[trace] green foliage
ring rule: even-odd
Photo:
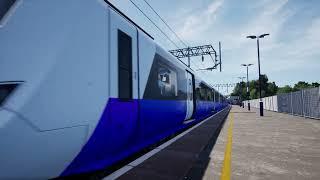
[[[310,86],[312,85],[307,82],[301,81],[300,81],[294,85],[293,90],[296,91],[308,88],[312,87]]]
[[[294,86],[292,87],[287,85],[283,87],[280,87],[277,93],[277,94],[286,93],[298,91],[303,89],[310,88],[319,87],[320,85],[318,82],[314,82],[310,84],[308,82],[302,81],[297,82],[299,83],[294,84]]]
[[[268,82],[268,77],[265,75],[261,75],[261,89],[262,89],[261,93],[263,97],[275,95],[278,89],[278,88],[275,83],[276,82]],[[247,87],[245,82],[239,82],[234,89],[233,93],[230,95],[237,96],[241,96],[239,97],[243,100],[248,98],[247,92],[246,89]],[[250,99],[254,99],[259,98],[259,80],[253,80],[249,82],[249,95]]]
[[[277,94],[277,92],[279,88],[275,83],[276,82],[271,82],[273,83],[268,83],[268,91],[267,89],[268,94],[265,95],[267,96],[272,96],[276,94]]]
[[[274,83],[276,82],[268,82],[268,77],[265,75],[261,75],[261,86],[262,92],[261,90],[262,97],[266,97],[276,95],[276,94],[287,93],[297,91],[308,88],[319,87],[320,87],[320,84],[317,82],[309,83],[304,81],[300,81],[297,83],[292,87],[288,85],[287,85],[283,87],[279,87]],[[247,86],[248,85],[244,82],[237,83],[237,84],[232,93],[230,94],[233,96],[240,96],[241,100],[244,100],[250,97],[250,99],[255,99],[259,98],[259,80],[253,80],[249,82],[249,93],[248,95],[246,90]]]
[[[231,96],[239,96],[241,100],[246,99],[246,86],[244,82],[239,82],[241,83],[237,83],[232,93],[231,92]]]
[[[288,93],[293,91],[293,88],[291,86],[287,85],[283,87],[279,87],[277,94]]]

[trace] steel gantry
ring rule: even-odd
[[[227,89],[227,94],[228,92],[228,88],[231,87],[235,87],[236,85],[236,83],[228,83],[224,84],[214,84],[211,86],[216,87],[218,88],[218,92],[220,87],[226,87]]]
[[[226,87],[227,89],[227,94],[228,92],[228,88],[231,87],[235,87],[236,85],[236,83],[227,83],[225,84],[214,84],[210,86],[215,87],[217,87],[217,90],[220,94],[220,87]],[[220,103],[220,96],[217,98],[219,98],[218,100]],[[215,98],[215,93],[214,95],[214,100]],[[222,92],[221,93],[222,95]]]
[[[220,73],[221,71],[221,44],[219,41],[219,62],[217,58],[218,56],[218,55],[215,49],[214,49],[212,45],[206,45],[200,46],[190,47],[179,49],[171,50],[169,51],[170,53],[181,61],[180,59],[184,58],[188,58],[188,62],[187,66],[190,67],[190,57],[198,56],[202,56],[202,61],[204,60],[204,56],[209,55],[211,58],[213,62],[213,66],[208,68],[200,69],[198,70],[211,70],[216,69],[220,64]]]

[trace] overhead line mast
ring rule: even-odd
[[[188,62],[187,66],[190,67],[191,65],[190,61],[190,57],[197,56],[202,56],[202,60],[203,62],[204,58],[205,55],[209,55],[212,60],[214,65],[211,67],[206,68],[202,69],[199,68],[198,70],[208,70],[212,71],[213,69],[217,69],[217,68],[220,64],[220,73],[221,71],[221,44],[219,41],[219,56],[220,62],[218,62],[217,57],[217,53],[214,48],[210,45],[197,46],[193,47],[188,47],[180,49],[179,48],[175,42],[162,30],[154,21],[152,21],[150,17],[144,12],[142,10],[133,0],[129,0],[152,24],[172,43],[172,44],[178,48],[178,49],[168,51],[172,54],[179,60],[184,64],[187,65],[179,58],[183,58],[187,57],[188,58]],[[160,19],[169,29],[177,38],[183,45],[187,46],[187,45],[177,34],[168,24],[156,11],[146,0],[143,0]],[[211,56],[214,55],[214,58]]]
[[[202,56],[202,61],[204,60],[204,56],[209,55],[211,58],[213,62],[213,66],[211,67],[206,68],[197,70],[210,70],[217,69],[217,68],[220,64],[220,73],[221,71],[221,44],[219,41],[219,61],[220,59],[219,63],[217,58],[218,56],[218,55],[216,51],[213,47],[212,45],[207,45],[191,47],[184,48],[180,49],[170,50],[169,52],[174,56],[180,60],[182,58],[188,58],[188,65],[186,66],[190,67],[190,57],[198,56]],[[213,54],[214,58],[212,56]]]

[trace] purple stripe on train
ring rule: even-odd
[[[63,172],[60,176],[66,176],[75,174],[84,173],[105,168],[156,142],[211,115],[223,109],[226,105],[212,102],[197,101],[196,109],[194,113],[194,117],[196,120],[189,124],[184,124],[183,122],[186,115],[187,103],[183,100],[129,100],[125,101],[114,98],[110,98],[106,106],[98,124],[92,135],[80,152],[67,168]]]

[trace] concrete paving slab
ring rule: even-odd
[[[260,117],[257,109],[253,109],[251,113],[240,107],[234,106],[231,111],[234,115],[231,164],[231,179],[242,180],[279,179],[284,180],[288,179],[292,180],[297,179],[301,180],[306,179],[312,179],[316,180],[320,179],[320,121],[280,113],[265,111],[265,117]],[[225,124],[214,147],[209,157],[210,161],[202,179],[208,180],[211,179],[220,179],[222,166],[224,158],[227,136],[227,131],[230,119],[228,119]]]

